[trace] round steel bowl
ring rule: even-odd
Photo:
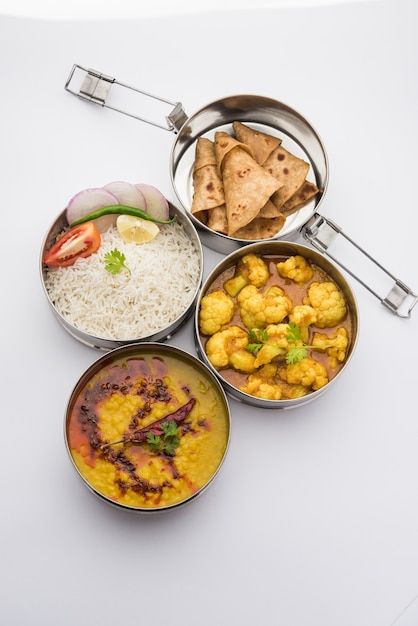
[[[194,356],[176,347],[157,343],[141,342],[120,347],[100,357],[84,372],[75,385],[67,404],[64,419],[64,436],[65,444],[69,458],[75,470],[84,483],[96,496],[117,508],[135,512],[148,513],[165,511],[176,509],[193,500],[207,489],[219,472],[224,461],[229,447],[231,424],[231,415],[228,400],[223,389],[216,377],[208,367]],[[94,489],[80,472],[75,463],[68,442],[68,422],[73,405],[81,391],[89,380],[104,367],[116,360],[125,357],[151,353],[160,356],[169,355],[185,361],[205,374],[219,392],[221,400],[224,404],[228,425],[228,434],[224,454],[218,466],[207,483],[198,491],[188,498],[180,502],[163,507],[151,508],[127,506],[114,501]]]
[[[228,394],[236,400],[260,408],[281,409],[288,409],[303,405],[316,399],[328,390],[340,377],[346,369],[352,357],[357,343],[359,328],[359,315],[357,302],[355,296],[345,278],[333,263],[318,252],[306,246],[290,242],[272,241],[266,241],[248,245],[237,250],[226,257],[214,268],[205,281],[198,298],[195,315],[195,341],[197,351],[200,357],[218,378]],[[199,315],[201,299],[215,279],[228,268],[235,266],[239,259],[249,253],[264,255],[280,255],[284,256],[301,255],[325,271],[338,286],[344,295],[351,314],[353,329],[349,349],[344,365],[334,378],[325,386],[300,398],[285,400],[268,400],[249,395],[230,384],[222,375],[222,371],[217,371],[212,365],[206,355],[199,333]]]
[[[80,342],[94,348],[107,351],[122,346],[142,341],[164,341],[170,338],[192,315],[202,281],[204,257],[201,242],[193,224],[185,213],[173,205],[169,203],[171,217],[175,215],[177,220],[184,228],[191,240],[195,243],[199,258],[200,266],[199,278],[192,298],[186,309],[172,322],[168,326],[157,331],[151,335],[124,340],[116,340],[93,336],[69,323],[56,309],[49,295],[45,284],[46,268],[42,261],[45,251],[51,247],[58,233],[68,226],[65,211],[61,212],[49,229],[43,241],[40,257],[40,276],[45,295],[55,317],[67,332]]]
[[[319,208],[327,189],[329,166],[324,144],[312,125],[297,111],[285,104],[269,97],[254,95],[234,95],[210,103],[189,117],[178,132],[171,151],[170,160],[170,173],[173,186],[177,197],[199,231],[203,244],[223,254],[228,254],[244,245],[248,245],[249,241],[237,239],[214,231],[199,221],[191,212],[193,192],[193,170],[195,154],[195,141],[202,136],[213,140],[216,131],[232,132],[232,121],[240,121],[249,125],[256,130],[283,138],[283,147],[309,163],[311,167],[308,176],[322,191],[310,202],[295,213],[287,217],[285,224],[274,240],[283,239],[303,226]]]

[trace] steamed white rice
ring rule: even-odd
[[[71,267],[49,268],[46,279],[46,288],[56,309],[68,322],[79,329],[96,337],[119,340],[140,339],[165,328],[186,310],[193,298],[199,278],[200,266],[198,250],[179,223],[159,227],[161,231],[154,240],[145,244],[125,243],[114,226],[101,235],[101,245],[98,251],[89,257],[78,259]],[[105,269],[104,255],[116,248],[124,254],[131,274],[124,269],[114,276]]]

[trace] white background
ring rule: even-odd
[[[80,374],[99,355],[71,339],[53,319],[41,290],[37,260],[42,238],[51,221],[77,190],[119,179],[155,184],[174,202],[167,165],[173,135],[78,100],[62,88],[73,62],[94,67],[143,88],[182,101],[189,115],[208,101],[227,95],[251,92],[272,96],[302,111],[318,130],[327,147],[331,165],[330,187],[321,209],[408,283],[418,289],[417,260],[416,146],[418,142],[416,5],[405,1],[316,8],[269,10],[111,22],[48,22],[0,18],[1,118],[0,160],[2,233],[2,397],[0,622],[8,626],[107,625],[238,626],[277,624],[288,626],[389,626],[418,591],[417,418],[417,314],[409,321],[396,319],[354,281],[350,281],[360,303],[361,327],[359,345],[349,368],[320,400],[287,413],[257,410],[232,402],[233,434],[228,459],[213,486],[195,502],[170,514],[142,517],[118,511],[95,498],[77,478],[66,456],[61,425],[68,395]],[[194,352],[191,323],[173,338],[172,343]],[[205,249],[206,274],[222,256]]]

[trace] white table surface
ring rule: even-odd
[[[47,22],[0,19],[2,235],[2,386],[0,621],[6,626],[137,625],[208,626],[274,624],[289,626],[389,626],[418,591],[417,416],[416,412],[418,309],[410,322],[395,318],[351,279],[361,310],[361,335],[354,359],[338,382],[318,401],[289,412],[261,411],[232,402],[233,432],[229,455],[218,479],[199,500],[170,514],[144,517],[118,511],[95,498],[76,476],[64,448],[62,420],[67,398],[78,376],[99,355],[67,335],[50,314],[38,277],[38,255],[44,232],[71,195],[83,188],[119,179],[155,184],[173,201],[167,162],[173,135],[70,97],[62,87],[73,61],[91,66],[156,93],[181,100],[190,114],[207,102],[226,95],[249,92],[274,96],[304,113],[322,135],[331,163],[330,185],[322,210],[407,282],[418,289],[417,256],[416,147],[418,140],[416,5],[402,2],[225,14],[124,22]],[[191,322],[170,341],[194,353]],[[206,273],[222,256],[205,250]]]

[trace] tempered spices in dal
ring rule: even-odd
[[[141,354],[141,356],[120,359],[104,367],[88,382],[75,399],[67,423],[68,444],[74,461],[83,478],[96,492],[118,503],[135,508],[163,508],[186,500],[202,489],[216,473],[225,453],[229,432],[229,423],[223,399],[208,377],[181,359],[169,356],[159,357]]]

